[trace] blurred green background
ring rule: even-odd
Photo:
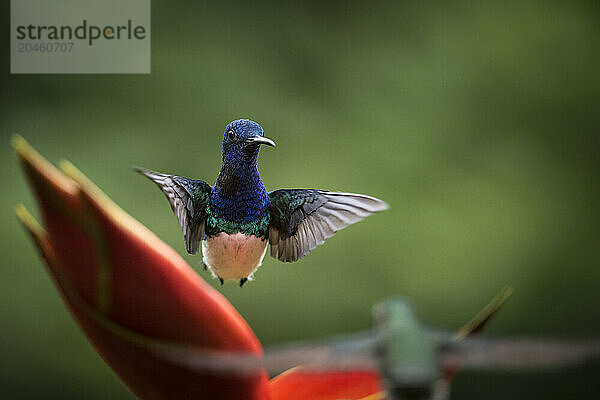
[[[282,264],[267,257],[255,280],[242,289],[232,283],[219,288],[250,323],[264,345],[368,328],[371,304],[395,293],[410,297],[422,321],[454,330],[478,311],[503,285],[512,284],[516,292],[487,330],[488,335],[542,335],[584,337],[600,334],[599,134],[600,112],[600,8],[595,1],[423,2],[307,2],[300,4],[203,3],[153,0],[152,5],[152,75],[9,75],[7,27],[1,41],[0,164],[4,173],[0,210],[1,267],[0,292],[0,397],[8,399],[48,398],[131,399],[131,395],[90,346],[66,310],[12,209],[18,201],[37,209],[9,145],[10,134],[20,133],[53,162],[67,157],[123,207],[181,253],[213,286],[216,282],[198,267],[200,258],[186,255],[180,229],[160,191],[128,167],[137,165],[214,182],[220,166],[220,142],[225,123],[244,116],[258,121],[278,146],[262,150],[258,165],[266,188],[311,187],[368,193],[386,200],[392,208],[342,232],[297,264]],[[451,399],[595,399],[600,397],[600,362],[560,371],[518,373],[460,373],[455,382]],[[9,26],[9,3],[1,5],[5,27]]]

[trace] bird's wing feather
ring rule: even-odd
[[[180,225],[185,237],[187,252],[194,255],[198,252],[200,240],[203,238],[205,220],[207,216],[206,209],[210,198],[211,186],[200,180],[194,180],[179,176],[160,173],[145,169],[134,168],[139,172],[155,182],[158,187],[163,191],[170,203],[172,209],[178,219]]]
[[[381,200],[367,195],[338,192],[333,192],[311,189],[282,189],[270,193],[271,215],[269,233],[270,252],[271,256],[285,262],[293,262],[303,257],[338,231],[356,222],[373,213],[387,209],[388,205]]]

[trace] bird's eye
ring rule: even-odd
[[[236,136],[236,134],[234,130],[230,129],[227,133],[229,141],[230,140],[234,140]]]

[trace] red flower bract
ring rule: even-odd
[[[21,139],[17,138],[14,143],[23,166],[37,196],[47,231],[36,225],[21,206],[17,210],[33,235],[66,302],[99,353],[138,397],[146,399],[187,398],[236,399],[269,399],[266,373],[240,374],[192,369],[165,360],[154,349],[155,344],[210,351],[261,354],[261,345],[245,321],[224,297],[198,277],[179,255],[138,222],[121,210],[70,164],[61,164],[69,178],[49,164]]]
[[[261,357],[262,347],[250,327],[226,299],[197,275],[176,252],[145,227],[118,207],[70,163],[63,161],[60,172],[46,161],[21,138],[17,137],[12,141],[40,205],[45,228],[41,227],[21,205],[15,211],[34,239],[65,302],[96,349],[136,396],[145,399],[242,399],[246,400],[341,399],[383,399],[379,378],[368,372],[309,373],[294,369],[269,382],[266,372],[260,370],[241,372],[231,369],[217,370],[190,366],[167,357],[159,350],[169,349],[200,354],[222,355],[233,354]]]
[[[273,400],[303,400],[307,399],[314,400],[382,400],[386,398],[378,375],[368,371],[315,372],[302,370],[302,368],[294,368],[282,374],[271,381],[271,393]]]

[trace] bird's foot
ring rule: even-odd
[[[202,261],[201,260],[200,264],[202,267],[204,271],[207,271],[208,270],[208,266]]]
[[[248,278],[241,278],[240,281],[239,286],[242,287],[243,287],[243,286],[248,280]]]
[[[224,282],[224,280],[223,279],[219,277],[218,279],[219,279],[221,286],[223,286]]]

